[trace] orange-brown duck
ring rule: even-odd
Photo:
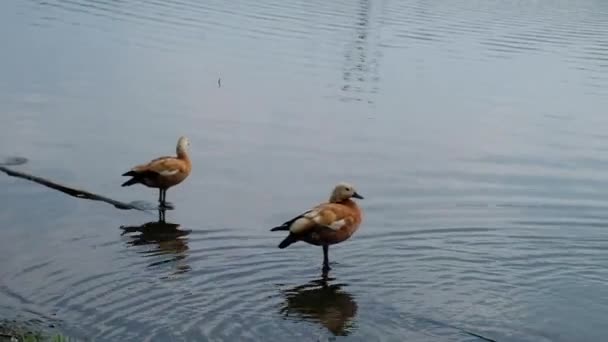
[[[123,187],[139,183],[149,187],[159,189],[159,202],[161,206],[165,206],[166,202],[166,190],[180,183],[186,179],[190,173],[192,166],[187,150],[190,145],[188,138],[181,136],[177,143],[176,152],[177,156],[166,156],[154,159],[146,164],[138,165],[134,167],[129,171],[123,174],[123,176],[131,176],[131,179],[122,184]]]
[[[334,188],[328,202],[320,204],[298,216],[286,222],[279,226],[272,228],[271,231],[289,231],[289,235],[277,246],[282,249],[298,241],[303,241],[310,244],[323,247],[323,271],[329,271],[328,250],[329,245],[337,244],[346,240],[358,229],[362,219],[362,212],[356,203],[352,198],[364,199],[351,184],[341,183]]]

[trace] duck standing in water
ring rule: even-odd
[[[328,256],[328,249],[329,245],[337,244],[346,240],[358,229],[362,219],[362,214],[361,210],[352,198],[364,199],[357,192],[352,185],[345,183],[339,183],[334,189],[330,197],[329,202],[323,203],[286,222],[279,226],[272,228],[271,231],[289,231],[289,234],[278,246],[281,250],[298,241],[303,241],[316,246],[322,246],[324,258],[323,261],[323,272],[330,270]]]
[[[154,159],[146,164],[139,165],[134,167],[129,171],[121,176],[131,176],[131,179],[122,184],[123,187],[139,183],[149,187],[159,189],[159,202],[161,207],[165,207],[166,201],[166,193],[167,189],[180,183],[187,178],[191,171],[191,162],[187,150],[190,145],[188,138],[182,136],[178,139],[176,150],[177,157],[170,156],[166,156]]]

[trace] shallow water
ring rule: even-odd
[[[157,199],[155,191],[141,187],[120,188],[127,167],[173,151],[178,135],[190,136],[194,171],[185,184],[167,192],[176,209],[167,213],[167,224],[158,224],[156,214],[118,210],[104,203],[76,199],[29,182],[0,175],[0,317],[50,321],[68,335],[100,341],[140,340],[319,340],[338,339],[374,341],[477,341],[467,331],[500,341],[600,341],[608,334],[608,171],[608,1],[486,1],[388,0],[348,1],[227,1],[7,0],[0,2],[0,156],[25,156],[30,162],[15,168],[124,201]],[[364,199],[365,223],[350,241],[329,249],[334,268],[325,282],[320,276],[321,250],[301,243],[282,251],[276,248],[283,235],[267,230],[327,196],[333,184],[344,179],[356,184]]]

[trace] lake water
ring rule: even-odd
[[[118,210],[104,203],[76,199],[33,183],[0,174],[0,318],[40,321],[76,338],[103,341],[318,341],[480,341],[468,331],[498,341],[602,341],[608,334],[608,4],[602,0],[469,1],[465,0],[257,1],[193,0],[3,0],[0,4],[0,156],[26,156],[30,161],[17,169],[124,201],[156,200],[158,192],[139,186],[121,188],[121,174],[133,165],[174,151],[178,136],[189,136],[194,170],[187,182],[167,192],[176,209],[167,213],[167,226],[156,223],[156,213]],[[322,249],[300,243],[282,251],[276,247],[284,235],[268,230],[327,197],[335,182],[353,182],[363,196],[364,223],[351,240],[329,249],[333,269],[325,281],[321,276]]]

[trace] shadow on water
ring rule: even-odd
[[[175,223],[165,221],[165,210],[158,210],[158,217],[157,221],[152,221],[136,226],[121,226],[122,236],[128,235],[129,239],[126,244],[130,247],[147,246],[155,246],[155,249],[142,251],[141,253],[150,256],[172,255],[171,258],[152,262],[147,266],[152,267],[173,263],[177,266],[174,274],[186,273],[192,268],[185,262],[189,248],[187,236],[191,233],[191,230],[180,229],[180,225]]]
[[[329,283],[336,278],[329,278],[325,273],[321,278],[309,282],[286,290],[281,290],[285,300],[280,309],[280,313],[287,318],[310,321],[320,324],[336,336],[348,336],[354,329],[354,318],[357,314],[358,306],[352,295],[343,290],[344,284],[334,283]]]

